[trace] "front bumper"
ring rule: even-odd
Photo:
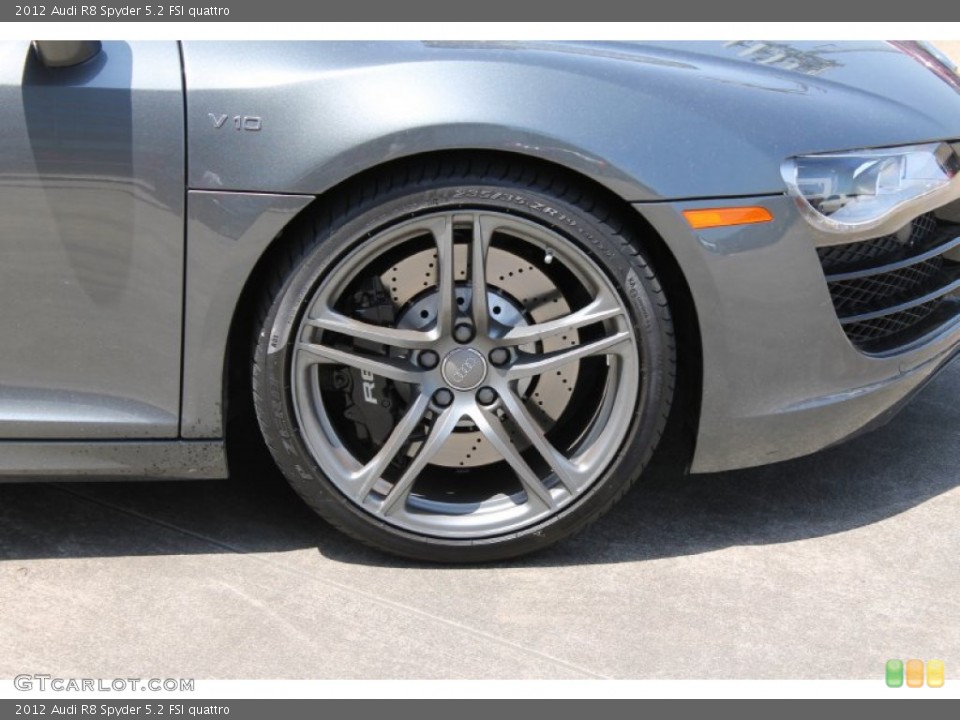
[[[868,354],[855,347],[839,322],[816,247],[837,242],[834,237],[821,236],[800,216],[792,200],[784,196],[723,200],[636,204],[637,209],[665,239],[688,280],[698,317],[703,350],[703,390],[692,472],[713,472],[766,464],[811,453],[838,442],[885,418],[945,365],[960,348],[960,317],[949,318],[914,342],[883,354]],[[772,223],[692,231],[681,214],[684,209],[757,204],[768,209],[775,218]]]

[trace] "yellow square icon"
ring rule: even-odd
[[[909,659],[906,664],[906,683],[908,687],[915,688],[922,687],[924,678],[924,665],[922,660],[916,659]]]
[[[926,671],[927,679],[927,685],[932,688],[938,688],[944,686],[945,674],[945,669],[943,660],[928,660]]]

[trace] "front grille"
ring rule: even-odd
[[[922,242],[937,226],[937,221],[931,212],[916,218],[911,224],[905,242],[896,235],[889,235],[865,241],[826,247],[817,250],[826,271],[837,272],[867,266],[871,263],[903,250],[905,246]]]
[[[851,324],[845,327],[848,337],[856,344],[862,346],[907,332],[935,312],[942,302],[939,298],[918,306],[873,319]]]
[[[869,240],[817,249],[826,276],[831,297],[839,319],[849,339],[859,348],[868,352],[883,352],[908,343],[954,316],[954,295],[960,288],[960,264],[946,258],[945,254],[960,247],[960,225],[938,221],[931,212],[917,218],[898,233]]]
[[[833,282],[829,284],[830,293],[839,316],[847,316],[878,309],[888,305],[906,301],[919,294],[934,282],[943,265],[943,258],[934,257],[914,265],[897,270],[850,280]]]

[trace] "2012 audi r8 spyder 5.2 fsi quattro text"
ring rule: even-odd
[[[324,519],[363,542],[408,557],[456,562],[503,558],[541,548],[582,528],[607,510],[639,476],[663,438],[682,437],[675,461],[697,473],[742,468],[816,452],[884,420],[954,355],[960,341],[960,79],[948,61],[924,43],[594,43],[256,43],[8,41],[0,45],[0,470],[3,478],[226,478],[228,450],[248,418],[294,488]]]

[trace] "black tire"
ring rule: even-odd
[[[276,282],[264,298],[252,372],[255,409],[266,443],[289,483],[325,520],[356,539],[390,553],[418,560],[464,562],[502,559],[538,550],[583,529],[610,508],[641,474],[663,433],[673,396],[676,359],[671,316],[664,293],[625,214],[560,175],[532,169],[519,162],[418,162],[355,185],[291,229],[292,241],[276,268]],[[597,300],[619,304],[616,316],[568,332],[570,349],[553,350],[559,330],[506,350],[513,365],[495,366],[489,349],[520,328],[545,329],[546,296],[521,300],[491,277],[494,259],[503,266],[514,259],[527,270],[526,286],[551,285],[572,318],[596,284]],[[434,322],[403,333],[440,333],[447,345],[437,345],[442,372],[424,368],[434,362],[429,350],[398,348],[330,330],[332,318],[348,316],[360,323],[407,328],[414,308]],[[424,381],[364,380],[368,408],[359,401],[357,382],[371,373],[331,361],[346,351],[354,363],[362,356],[381,367],[414,368]],[[404,278],[387,277],[421,261],[432,246],[438,270],[428,270],[421,294],[400,298]],[[541,375],[526,375],[529,359],[570,374],[567,400]],[[343,467],[373,467],[383,444],[397,447],[389,465],[350,481]],[[539,433],[529,431],[537,387],[565,406],[536,416]],[[451,344],[448,331],[454,322],[491,330],[460,346]],[[488,441],[485,461],[447,457],[475,437]],[[484,384],[497,382],[494,406],[469,385],[482,371]],[[500,311],[500,299],[515,320],[501,327],[491,313]],[[458,264],[466,253],[471,280],[457,283]],[[466,509],[481,507],[490,519],[474,523]],[[403,423],[409,413],[412,441],[393,431]],[[431,223],[442,229],[418,237],[416,223]],[[490,455],[490,443],[503,448],[504,463]],[[541,237],[546,238],[541,262],[533,254]],[[576,454],[590,462],[564,464],[563,458]],[[474,304],[475,288],[482,290],[487,301]],[[323,325],[318,329],[306,321],[308,311]],[[412,469],[421,453],[426,457],[422,471]],[[585,356],[573,361],[565,359],[580,347]],[[447,382],[453,405],[443,406]],[[471,414],[455,417],[463,402]],[[373,482],[368,490],[348,483]]]

